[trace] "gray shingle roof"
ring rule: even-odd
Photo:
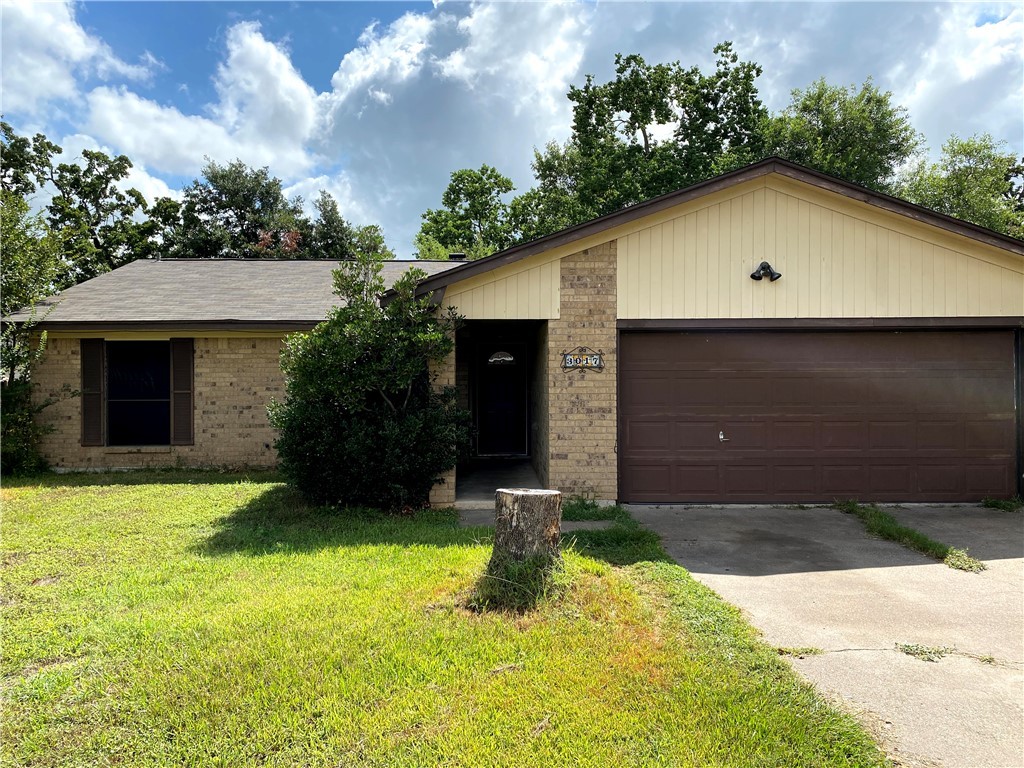
[[[72,287],[40,304],[35,317],[41,317],[53,306],[40,327],[55,330],[77,326],[114,326],[175,325],[184,327],[281,326],[309,326],[323,319],[330,308],[341,302],[332,292],[332,272],[340,262],[321,260],[197,260],[139,260]],[[456,266],[459,262],[389,261],[384,263],[383,276],[388,288],[409,268],[415,266],[433,275]],[[23,311],[11,315],[5,320],[22,321],[30,317]]]

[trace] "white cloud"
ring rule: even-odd
[[[242,22],[229,29],[227,36],[227,59],[218,67],[215,85],[221,101],[210,110],[217,123],[234,136],[236,141],[249,144],[300,145],[311,135],[316,119],[316,94],[294,67],[286,50],[263,37],[258,22]]]
[[[1013,142],[1017,155],[1024,151],[1024,62],[1021,55],[1024,36],[1024,9],[1019,5],[985,6],[974,4],[950,5],[944,9],[935,40],[918,62],[899,63],[890,75],[896,101],[907,107],[916,125],[930,137],[930,149],[934,155],[949,134],[956,132],[963,136],[987,131],[997,137]]]
[[[218,68],[213,82],[220,100],[208,108],[208,116],[189,114],[142,97],[126,88],[99,87],[87,94],[88,129],[105,141],[118,145],[125,154],[151,167],[179,175],[198,174],[206,157],[222,163],[238,158],[253,166],[269,166],[276,175],[291,180],[302,177],[314,167],[316,160],[305,148],[317,125],[317,94],[302,78],[291,62],[286,50],[265,39],[258,24],[243,21],[228,30],[226,58]]]
[[[837,85],[858,85],[870,76],[907,108],[935,151],[950,132],[968,135],[983,129],[1012,142],[1011,151],[1024,152],[1024,78],[1021,71],[1024,12],[1019,4],[993,5],[914,3],[598,3],[437,3],[387,23],[367,25],[354,48],[335,52],[336,69],[299,74],[289,49],[251,21],[234,22],[223,35],[221,63],[199,83],[181,71],[160,79],[168,90],[142,96],[128,81],[162,67],[153,56],[136,68],[118,60],[104,42],[82,31],[68,5],[8,5],[4,2],[4,97],[22,131],[29,124],[47,133],[78,133],[134,160],[139,174],[132,182],[149,196],[169,193],[161,178],[198,176],[205,155],[224,163],[237,157],[253,166],[267,166],[310,205],[321,187],[335,195],[345,216],[356,223],[382,223],[393,248],[407,256],[423,210],[437,206],[452,170],[489,163],[513,179],[520,190],[532,184],[532,148],[569,136],[572,111],[564,93],[590,72],[601,82],[613,77],[614,53],[639,53],[650,63],[676,60],[712,71],[715,43],[731,39],[740,58],[764,65],[759,91],[771,110],[783,109],[793,88],[804,88],[820,76]],[[70,129],[42,107],[56,99],[73,99],[83,90],[84,119],[69,117]],[[177,88],[199,94],[212,81],[215,102],[200,110],[173,106]],[[296,50],[306,42],[298,24],[288,35]],[[332,76],[323,94],[310,85]]]
[[[367,27],[359,37],[359,46],[344,55],[332,80],[335,100],[342,101],[372,82],[400,83],[414,76],[422,69],[435,21],[427,14],[407,13],[389,25],[384,34],[379,34],[376,22]]]
[[[442,76],[461,82],[475,92],[476,97],[510,104],[516,114],[526,109],[535,115],[544,114],[547,131],[552,132],[564,128],[568,107],[564,97],[569,85],[577,74],[585,52],[588,23],[593,12],[577,4],[556,3],[532,6],[525,12],[522,6],[502,4],[476,4],[469,14],[457,22],[457,28],[467,42],[436,61]]]
[[[149,78],[159,63],[148,51],[140,64],[128,64],[117,57],[106,43],[87,33],[74,18],[73,6],[62,2],[35,3],[19,0],[5,2],[0,7],[2,23],[2,109],[6,112],[34,114],[55,100],[70,100],[77,96],[80,78],[97,77],[104,80],[119,78],[141,80]]]

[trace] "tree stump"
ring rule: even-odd
[[[560,557],[559,549],[561,514],[561,492],[536,489],[497,489],[495,499],[495,538],[489,570],[493,570],[495,566],[530,561],[538,565],[549,565]]]

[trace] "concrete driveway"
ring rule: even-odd
[[[831,509],[784,509],[768,507],[658,507],[633,505],[628,507],[638,521],[660,534],[669,553],[695,577],[742,610],[770,644],[788,648],[819,648],[824,653],[791,658],[794,668],[821,691],[861,717],[897,765],[984,768],[1024,766],[1024,515],[968,506],[887,508],[902,522],[952,546],[966,548],[989,566],[982,574],[961,573],[890,542],[868,537],[858,519]],[[897,643],[956,649],[936,662],[924,661],[895,649]]]

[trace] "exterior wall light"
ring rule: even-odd
[[[750,276],[752,280],[760,281],[767,276],[772,283],[782,277],[782,273],[778,272],[766,261],[762,261],[760,264]]]

